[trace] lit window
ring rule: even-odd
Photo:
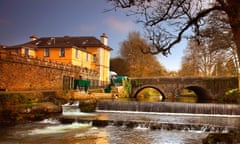
[[[49,57],[50,56],[50,52],[49,48],[45,48],[44,51],[44,55],[45,57]]]
[[[65,48],[60,48],[60,57],[65,57]]]

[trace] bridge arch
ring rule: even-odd
[[[175,98],[180,95],[180,92],[184,89],[188,89],[194,91],[200,101],[209,100],[216,100],[223,95],[228,90],[238,88],[239,80],[238,82],[238,77],[142,77],[136,78],[138,77],[132,77],[134,78],[129,78],[132,87],[132,91],[130,95],[132,98],[136,97],[136,93],[141,89],[145,88],[146,87],[151,87],[155,89],[161,93],[164,97],[166,99],[170,99]]]
[[[212,95],[207,89],[200,86],[188,86],[183,89],[185,89],[192,90],[196,95],[198,103],[199,102],[207,100],[213,99],[212,96]]]
[[[136,89],[136,90],[132,92],[132,98],[137,98],[137,95],[144,89],[148,88],[152,88],[156,90],[161,94],[162,98],[163,101],[166,97],[164,93],[161,89],[158,89],[160,88],[154,85],[143,85],[145,86],[141,86]]]

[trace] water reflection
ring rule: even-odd
[[[199,103],[198,100],[195,96],[179,96],[175,98],[165,99],[164,100],[160,98],[157,96],[158,97],[142,98],[124,98],[120,97],[120,98],[116,100],[121,101],[132,101],[147,102],[178,102],[193,103]],[[204,100],[206,101],[201,101],[201,103],[215,103],[215,101],[211,100]]]
[[[47,132],[45,133],[41,133],[29,134],[29,131],[34,130],[38,127],[37,129],[41,131],[41,129],[38,124],[34,123],[32,124],[18,125],[18,126],[7,129],[7,133],[0,135],[0,144],[20,144],[18,143],[26,144],[34,143],[43,144],[49,143],[56,144],[66,144],[64,143],[73,144],[160,144],[158,143],[165,144],[173,143],[175,144],[200,143],[202,138],[206,137],[207,133],[203,133],[183,131],[171,130],[173,131],[161,130],[156,130],[154,131],[147,128],[139,127],[131,129],[126,127],[109,126],[102,128],[98,128],[94,127],[86,128],[80,129],[82,128],[70,129],[66,130],[60,133],[56,129],[55,133],[51,133]],[[58,125],[55,127],[62,127],[62,125]],[[42,126],[42,129],[46,129],[46,127]]]
[[[135,99],[130,99],[136,101],[153,102],[163,102],[161,101],[168,102],[183,102],[192,103],[196,103],[200,102],[198,99],[198,97],[194,91],[192,90],[187,89],[187,88],[182,90],[177,96],[170,98],[164,98],[164,96],[157,90],[153,88],[144,88],[138,93]],[[201,101],[202,104],[203,103],[207,103],[212,102],[214,101],[206,100],[205,101]],[[121,100],[123,100],[122,97]]]

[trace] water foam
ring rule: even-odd
[[[57,119],[49,118],[50,119],[45,119],[39,122],[39,123],[46,124],[60,124],[60,123]]]
[[[30,130],[28,134],[31,135],[46,134],[50,134],[63,133],[71,130],[85,128],[91,127],[92,124],[90,123],[79,123],[75,122],[71,124],[63,125],[62,124],[60,125],[48,126],[44,128],[39,129],[39,128],[31,130]]]

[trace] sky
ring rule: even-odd
[[[129,32],[135,31],[143,33],[143,29],[141,24],[134,22],[137,20],[133,17],[126,16],[126,12],[122,10],[104,12],[105,10],[113,8],[112,6],[104,0],[0,0],[0,45],[7,45],[9,46],[28,42],[31,35],[35,35],[38,37],[52,37],[75,36],[94,36],[100,39],[101,33],[106,33],[108,37],[108,44],[113,50],[111,53],[111,57],[115,57],[119,55],[120,43],[127,39]],[[183,51],[186,46],[186,42],[181,42],[172,49],[172,54],[167,57],[160,55],[158,57],[160,62],[167,70],[172,71],[179,70],[181,66],[181,59],[183,55]]]

